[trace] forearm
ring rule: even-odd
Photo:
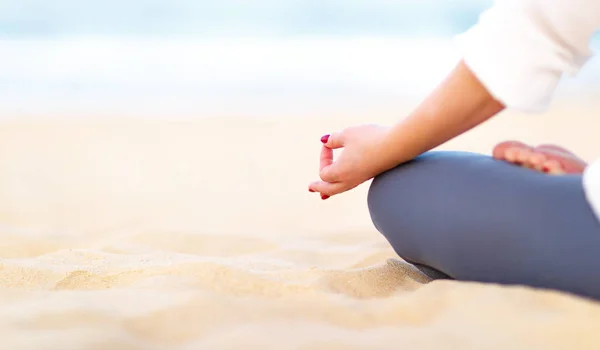
[[[382,156],[389,156],[389,165],[393,166],[411,159],[467,131],[492,117],[504,108],[503,104],[495,100],[481,82],[482,80],[498,99],[511,108],[524,111],[543,111],[547,107],[554,89],[563,73],[568,72],[575,74],[590,56],[589,40],[600,27],[600,2],[596,0],[559,0],[553,1],[535,0],[509,1],[497,0],[494,7],[483,15],[477,25],[462,36],[459,41],[463,57],[477,76],[462,61],[442,84],[408,117],[393,127],[384,143]]]
[[[496,101],[462,61],[450,74],[445,81],[424,100],[409,116],[391,128],[385,141],[385,148],[394,163],[400,164],[436,147],[484,122],[501,111],[504,107],[500,102]]]

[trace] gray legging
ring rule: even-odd
[[[374,178],[369,192],[368,205],[374,225],[386,238],[400,256],[433,277],[504,284],[513,284],[560,290],[600,300],[600,225],[586,199],[582,185],[582,177],[578,175],[551,176],[496,160],[483,155],[455,152],[430,152]]]

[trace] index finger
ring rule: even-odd
[[[320,157],[320,162],[319,171],[321,171],[326,167],[330,166],[333,162],[333,150],[325,146],[322,146]]]

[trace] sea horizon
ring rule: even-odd
[[[41,117],[106,115],[157,116],[184,115],[224,115],[263,116],[311,113],[316,110],[339,110],[382,105],[392,105],[420,99],[435,87],[460,58],[452,38],[469,28],[492,1],[391,1],[377,0],[278,2],[272,0],[204,2],[187,0],[165,1],[132,1],[122,4],[115,1],[80,3],[68,0],[45,2],[35,0],[22,3],[0,1],[0,117],[31,116]],[[593,58],[576,77],[567,77],[557,92],[558,97],[595,93],[600,79],[600,62]],[[600,49],[600,40],[596,39],[591,47]]]

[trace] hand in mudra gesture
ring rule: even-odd
[[[383,155],[387,152],[382,151],[385,147],[387,127],[375,125],[362,125],[348,128],[342,131],[323,136],[321,140],[323,144],[321,151],[319,174],[321,181],[312,182],[309,186],[309,191],[319,193],[323,199],[348,191],[371,179],[380,173],[396,166],[392,160]],[[344,149],[338,158],[334,160],[334,149]]]

